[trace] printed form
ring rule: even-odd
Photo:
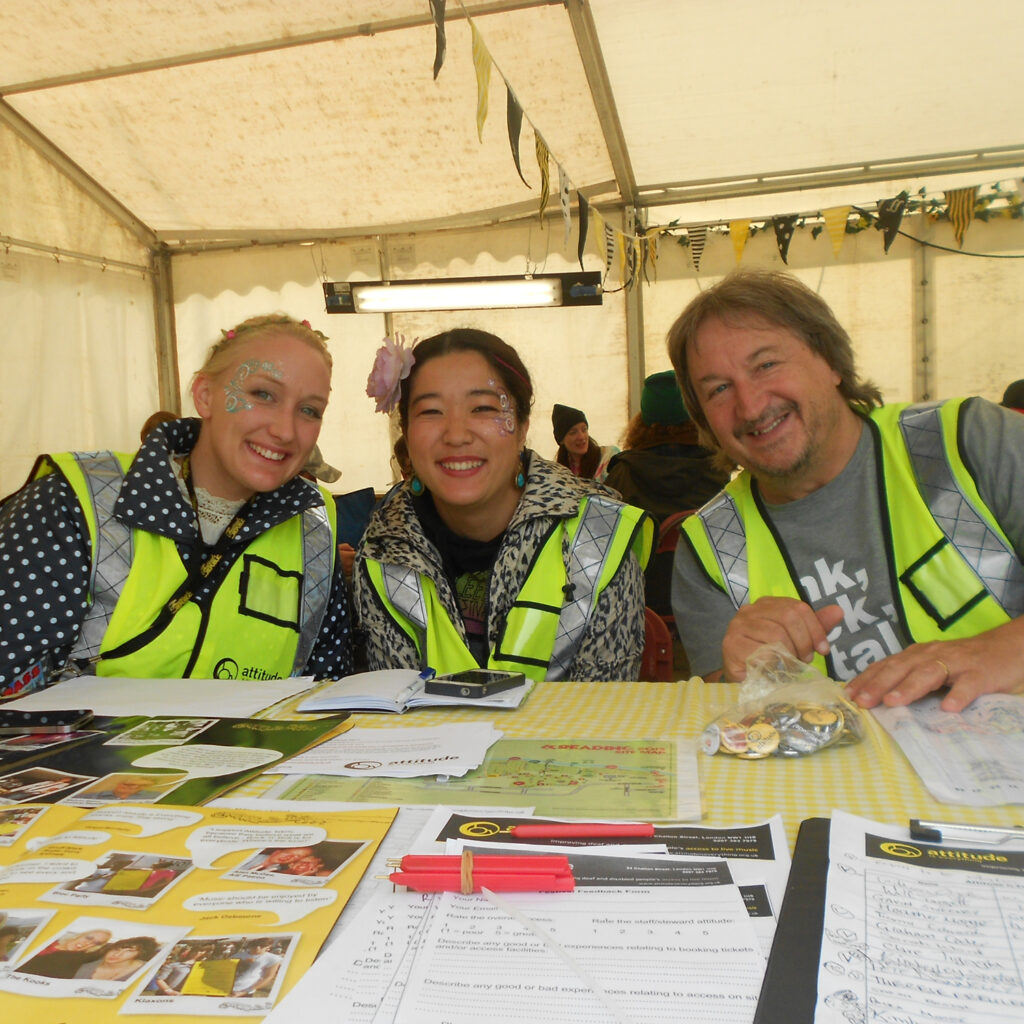
[[[551,894],[505,893],[493,897],[382,892],[322,955],[303,981],[266,1020],[265,1024],[311,1024],[342,1019],[353,1024],[480,1024],[521,1024],[525,1020],[600,1024],[641,1019],[654,1024],[676,1024],[680,1019],[713,1020],[718,1024],[749,1024],[755,1008],[766,961],[735,885],[591,890]]]
[[[967,847],[909,841],[907,831],[834,811],[830,831],[829,865],[815,1024],[844,1024],[874,1021],[907,1024],[989,1024],[1024,1020],[1024,852],[1020,846]]]

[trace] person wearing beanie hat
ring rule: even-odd
[[[665,427],[678,426],[687,422],[690,418],[683,404],[681,393],[673,369],[649,375],[645,380],[641,398],[641,416],[644,424],[648,426],[660,425]]]
[[[1013,382],[1007,386],[1000,404],[1004,407],[1012,409],[1024,413],[1024,378]]]
[[[623,439],[623,451],[612,457],[604,483],[619,492],[628,503],[645,509],[660,523],[673,513],[698,508],[717,494],[729,479],[729,473],[715,464],[713,452],[698,443],[697,430],[686,411],[674,371],[668,370],[647,376],[641,396],[641,411],[632,418]],[[645,574],[646,604],[661,615],[671,615],[671,576],[673,551],[652,554]]]
[[[614,446],[600,447],[589,434],[589,426],[585,413],[581,410],[556,403],[552,410],[552,421],[554,438],[558,446],[556,461],[571,470],[575,476],[603,481],[609,461],[620,450]]]

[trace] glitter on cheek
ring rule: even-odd
[[[487,382],[497,393],[502,412],[495,417],[495,423],[502,434],[511,435],[515,433],[516,427],[516,421],[515,416],[508,393],[500,383],[492,379]]]
[[[251,410],[253,405],[243,390],[245,382],[252,373],[262,371],[277,381],[283,378],[283,372],[279,366],[268,361],[260,361],[252,359],[244,362],[238,367],[233,377],[224,387],[225,397],[225,410],[229,413]]]

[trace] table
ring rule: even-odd
[[[1002,825],[1016,824],[1022,813],[1016,805],[982,808],[938,803],[932,798],[901,751],[869,713],[864,712],[865,738],[860,744],[830,748],[807,757],[746,760],[723,754],[698,754],[704,813],[701,824],[712,826],[748,824],[780,813],[792,848],[801,821],[810,817],[830,817],[833,807],[886,823],[905,825],[910,818]],[[634,682],[539,682],[522,707],[515,711],[451,708],[418,710],[401,715],[355,714],[359,727],[400,728],[490,719],[510,737],[576,739],[696,739],[710,721],[734,704],[738,692],[735,683],[707,683],[696,676],[690,680],[664,683]],[[270,784],[265,781],[239,795],[256,795]]]

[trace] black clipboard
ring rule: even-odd
[[[798,834],[784,898],[754,1018],[754,1024],[813,1024],[817,999],[817,980],[819,967],[827,881],[830,819],[812,818],[802,822]]]

